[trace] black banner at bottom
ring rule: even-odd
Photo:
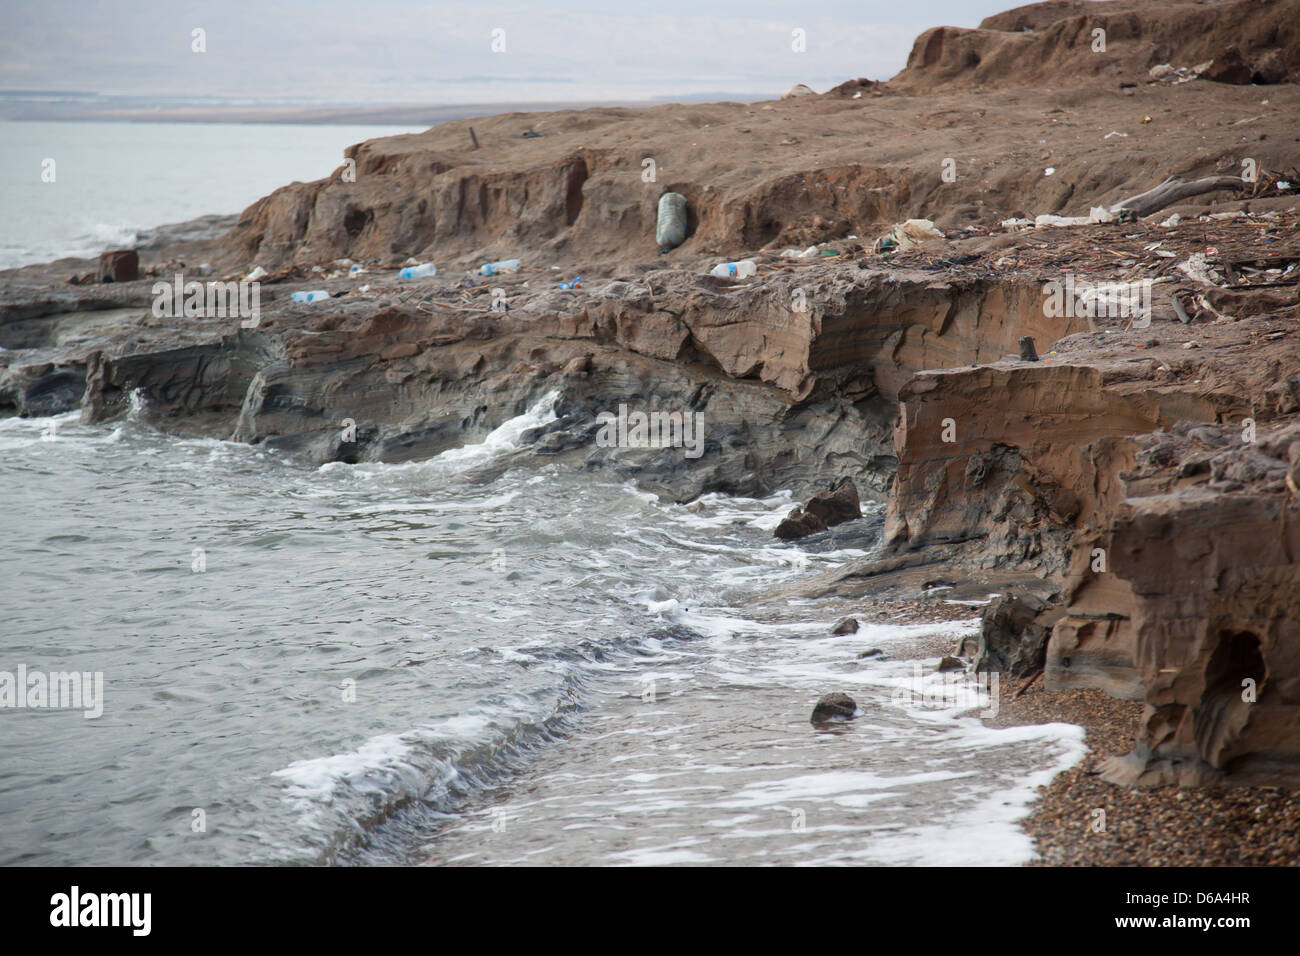
[[[714,926],[722,934],[814,918],[820,936],[827,930],[941,933],[997,930],[1023,934],[1068,932],[1068,939],[1181,938],[1193,933],[1222,944],[1285,931],[1294,921],[1295,872],[1287,869],[1136,870],[1132,869],[826,869],[816,870],[656,869],[460,869],[430,868],[14,869],[0,871],[0,908],[8,941],[77,935],[78,940],[239,942],[244,940],[339,943],[351,939],[373,943],[378,929],[433,921],[441,928],[471,927],[536,939],[560,918],[569,927],[633,932],[638,927],[654,936],[688,927],[696,939]]]

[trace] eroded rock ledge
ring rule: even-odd
[[[150,280],[58,294],[11,289],[1,316],[0,402],[20,414],[52,414],[79,407],[87,423],[122,415],[137,392],[151,422],[181,433],[265,443],[322,461],[402,460],[430,455],[475,440],[551,391],[560,392],[559,418],[539,449],[595,467],[607,464],[681,500],[712,490],[756,494],[790,486],[803,493],[835,475],[882,494],[895,472],[891,434],[900,384],[926,366],[988,360],[1011,349],[1025,330],[1050,339],[1066,331],[1071,321],[1042,318],[1035,285],[1022,277],[950,277],[940,280],[925,270],[882,270],[844,257],[810,264],[768,259],[764,279],[738,287],[695,270],[651,269],[631,280],[590,278],[583,289],[560,292],[535,272],[495,278],[509,311],[491,311],[484,286],[405,283],[392,272],[375,275],[366,294],[346,280],[264,282],[259,322],[247,330],[233,319],[157,319],[148,312]],[[703,417],[707,453],[697,462],[683,462],[679,450],[598,449],[593,443],[596,416],[621,404],[694,411]],[[310,285],[332,286],[346,295],[306,306],[290,302],[288,292]]]
[[[900,414],[895,436],[899,464],[885,529],[894,564],[923,565],[936,552],[946,564],[1009,582],[1019,573],[1051,585],[1051,605],[1035,619],[1050,629],[1043,662],[1046,689],[1093,688],[1146,704],[1135,751],[1107,767],[1108,780],[1135,784],[1300,783],[1300,344],[1300,300],[1293,285],[1280,301],[1277,285],[1237,291],[1236,315],[1190,324],[1155,321],[1148,330],[1091,331],[1066,337],[1038,364],[1009,358],[986,366],[921,371],[900,389]],[[869,562],[845,574],[861,578],[881,567]]]

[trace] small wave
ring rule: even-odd
[[[463,471],[518,448],[521,436],[528,430],[555,421],[557,417],[554,407],[559,395],[559,391],[550,391],[522,414],[506,421],[487,435],[482,442],[447,450],[427,460],[396,463],[378,462],[367,462],[356,464],[329,461],[316,470],[322,474],[342,474],[352,478],[366,480],[408,473],[418,475],[431,471],[437,474]]]
[[[142,388],[136,388],[131,391],[129,398],[130,405],[126,418],[127,421],[136,422],[141,420],[141,416],[147,411],[147,401],[145,393]]]
[[[138,241],[138,232],[136,228],[123,223],[113,223],[95,222],[90,228],[88,234],[78,237],[73,244],[80,248],[87,248],[97,251],[107,248],[126,249],[135,247]]]
[[[54,236],[0,245],[0,269],[20,268],[29,265],[46,263],[63,258],[92,258],[109,249],[129,249],[138,246],[138,232],[136,228],[124,223],[91,222],[82,227],[84,231],[74,236]]]
[[[536,702],[515,696],[494,712],[478,709],[400,734],[378,735],[351,752],[297,761],[271,775],[285,783],[285,798],[300,814],[300,822],[317,848],[314,863],[348,862],[371,842],[380,828],[408,810],[412,819],[397,822],[398,829],[427,831],[435,826],[439,815],[451,812],[471,797],[505,782],[518,768],[520,757],[561,734],[578,705],[580,683],[570,676],[554,706],[527,716],[508,716],[509,708],[520,712],[536,708]]]
[[[507,421],[492,431],[481,443],[448,450],[435,457],[434,462],[461,465],[475,464],[504,452],[517,449],[521,437],[526,430],[554,422],[557,417],[554,408],[559,392],[553,391],[548,393],[523,414]]]

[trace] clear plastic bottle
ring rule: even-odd
[[[741,261],[722,263],[712,269],[710,274],[717,277],[741,279],[756,274],[757,268],[755,261],[746,259]]]
[[[309,291],[300,291],[292,292],[290,297],[292,301],[300,303],[311,303],[330,298],[330,293],[326,290],[313,290]]]
[[[519,271],[521,264],[521,259],[509,259],[485,264],[479,269],[479,274],[485,276],[490,276],[504,272],[515,272]]]
[[[399,272],[399,278],[404,279],[409,279],[435,276],[437,272],[436,266],[431,263],[425,263],[414,266],[403,267]]]

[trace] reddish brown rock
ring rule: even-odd
[[[1271,69],[1285,75],[1300,70],[1300,2],[1289,0],[1262,4],[1249,0],[1226,0],[1212,4],[1186,0],[1153,3],[1142,0],[1114,0],[1102,3],[1085,0],[1050,0],[1019,7],[984,19],[976,30],[945,26],[928,29],[915,40],[906,68],[889,82],[892,88],[920,91],[943,89],[988,89],[1060,84],[1067,75],[1075,84],[1112,77],[1145,78],[1151,66],[1170,61],[1168,52],[1153,60],[1154,51],[1169,51],[1176,56],[1173,67],[1189,67],[1213,59],[1221,82],[1250,83],[1252,72],[1247,64],[1276,50],[1280,62]],[[1105,54],[1094,48],[1097,29],[1105,30]]]
[[[1263,317],[1201,327],[1199,356],[1171,374],[1175,345],[1142,345],[1145,358],[1135,360],[1135,340],[1087,333],[1055,343],[1054,366],[1010,364],[920,373],[901,390],[897,475],[885,528],[894,551],[959,546],[947,560],[1026,572],[1062,583],[1059,608],[1017,601],[988,611],[978,666],[1026,675],[1042,660],[1047,690],[1093,688],[1147,705],[1132,754],[1107,766],[1107,778],[1122,783],[1300,784],[1300,503],[1292,487],[1300,413],[1276,387],[1300,371],[1300,344],[1291,339],[1289,324]],[[1239,311],[1274,308],[1261,293]],[[948,418],[955,425],[945,442],[941,424]],[[1253,350],[1251,343],[1289,343]]]
[[[776,537],[785,540],[796,539],[846,521],[861,517],[860,501],[856,486],[849,479],[841,479],[832,491],[815,494],[803,508],[795,507],[773,532]]]
[[[139,276],[139,264],[138,253],[134,250],[119,250],[100,253],[98,265],[98,276],[100,282],[128,282],[136,280]]]
[[[1206,74],[1207,79],[1217,82],[1238,85],[1245,85],[1250,83],[1254,72],[1236,48],[1230,48],[1215,58]]]

